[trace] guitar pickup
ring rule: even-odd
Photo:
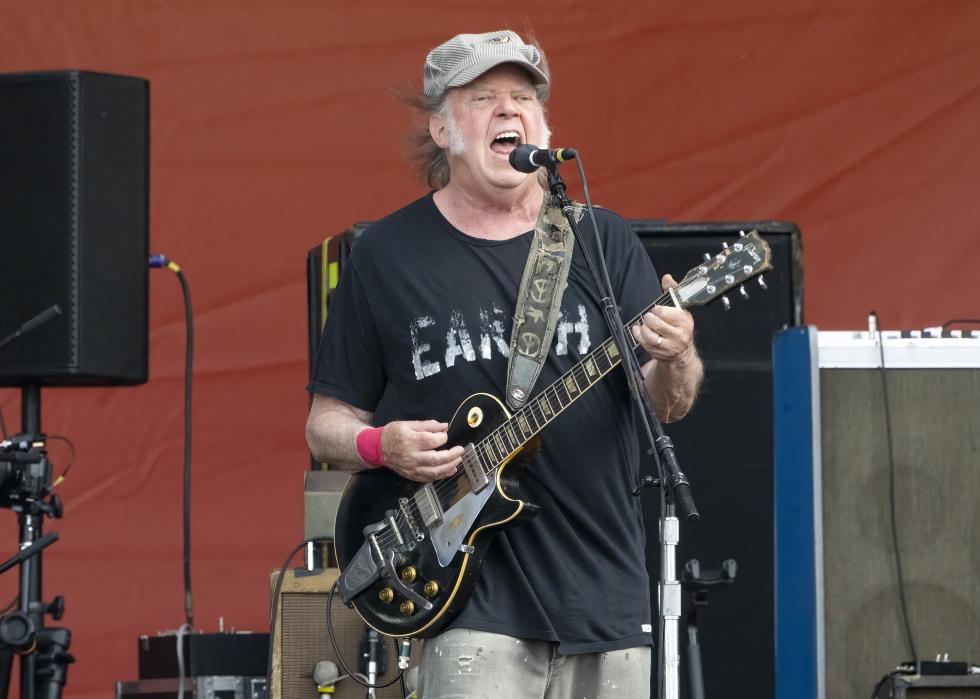
[[[469,483],[472,492],[477,493],[484,489],[489,483],[487,475],[484,471],[482,464],[476,453],[474,445],[471,443],[466,446],[461,465]]]
[[[434,490],[431,483],[427,483],[413,495],[416,506],[422,518],[423,525],[427,528],[437,526],[442,523],[444,512],[437,495]]]

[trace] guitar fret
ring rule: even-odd
[[[593,357],[589,356],[584,363],[585,370],[587,375],[592,382],[597,378],[598,371],[596,367],[595,361]]]
[[[534,420],[536,426],[536,430],[539,430],[548,423],[543,414],[538,400],[529,405],[530,413]]]
[[[474,453],[484,473],[487,474],[491,472],[494,466],[493,464],[489,464],[484,457],[486,453],[481,453],[480,449],[477,448]]]
[[[579,383],[579,378],[575,376],[577,372],[573,372],[572,377],[577,389],[581,392],[583,390]],[[585,388],[589,388],[590,384],[584,375],[581,375],[581,378],[584,382]]]
[[[526,417],[523,411],[517,414],[517,420],[518,424],[521,429],[522,433],[522,438],[525,439],[529,438],[534,432],[531,428],[527,421]]]
[[[612,364],[614,359],[619,356],[619,352],[617,347],[616,347],[615,343],[610,342],[608,346],[606,347],[605,352],[611,364]]]
[[[554,386],[553,395],[558,407],[558,412],[568,405],[572,402],[571,397],[566,390],[563,397],[562,386],[559,384]]]
[[[505,426],[505,431],[512,445],[511,450],[516,449],[522,440],[519,440],[512,425],[509,421]]]
[[[498,429],[491,434],[491,438],[496,446],[497,450],[500,454],[501,458],[505,458],[509,452],[507,445],[500,430]]]
[[[599,373],[604,373],[609,370],[610,366],[609,360],[605,353],[604,348],[600,348],[600,350],[594,353],[594,357],[596,368]]]
[[[570,397],[575,394],[580,392],[580,389],[574,377],[574,373],[567,376],[564,380],[564,385]]]
[[[546,393],[540,397],[539,402],[542,406],[544,416],[548,417],[554,414],[550,403],[548,400]]]
[[[492,438],[489,437],[484,440],[486,454],[487,452],[495,464],[501,460],[501,455],[498,453],[496,445],[494,443]]]

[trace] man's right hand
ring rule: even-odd
[[[426,421],[396,421],[385,424],[381,434],[381,448],[386,466],[405,478],[415,481],[428,482],[453,475],[465,451],[462,446],[456,446],[449,449],[440,449],[446,444],[448,437],[448,423],[428,420]]]

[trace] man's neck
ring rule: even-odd
[[[473,237],[495,240],[506,240],[520,235],[534,228],[543,202],[543,190],[535,183],[528,187],[505,192],[499,197],[489,198],[483,193],[471,192],[450,182],[447,186],[434,193],[434,202],[441,213],[457,229]]]

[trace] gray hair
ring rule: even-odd
[[[429,129],[429,117],[436,115],[445,118],[450,115],[450,107],[446,98],[448,91],[436,97],[427,96],[420,89],[398,95],[402,100],[418,111],[417,122],[406,136],[409,160],[414,163],[418,178],[434,190],[440,190],[449,183],[450,170],[446,151],[439,147],[432,138]],[[535,86],[538,100],[542,107],[543,125],[547,132],[545,117],[545,106],[550,94],[550,84]],[[541,57],[541,66],[545,73],[549,74],[547,58],[538,46]]]

